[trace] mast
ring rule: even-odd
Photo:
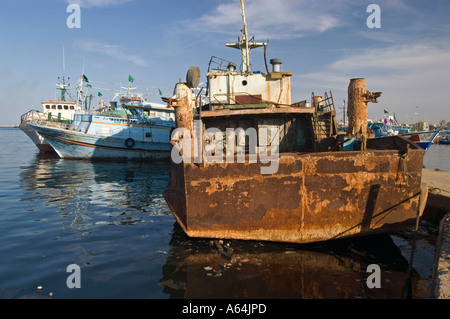
[[[243,24],[243,28],[242,41],[244,43],[244,47],[242,49],[242,56],[243,72],[246,73],[250,72],[250,54],[248,40],[248,36],[246,20],[245,13],[244,3],[243,0],[240,0],[241,6],[241,12]]]
[[[63,57],[62,66],[63,70],[62,77],[62,83],[57,84],[57,87],[61,90],[60,101],[66,101],[65,97],[66,91],[66,87],[70,86],[66,84],[65,81],[65,61],[64,50],[64,46],[63,48]],[[59,80],[59,77],[58,78]]]
[[[85,80],[88,84],[89,82],[87,78],[84,74],[85,56],[83,56],[83,59],[82,70],[79,82],[78,88],[78,92],[77,103],[80,108],[83,108],[83,102],[84,104],[84,109],[87,110],[87,96],[84,96],[84,88],[91,87],[90,84],[89,84],[85,86],[84,84]]]
[[[242,60],[241,73],[251,73],[250,54],[250,50],[256,48],[267,45],[266,43],[258,43],[253,41],[249,41],[248,36],[247,26],[245,13],[245,9],[243,0],[240,0],[241,11],[243,26],[242,33],[242,37],[238,39],[238,43],[226,43],[226,46],[242,50],[241,51],[242,56]]]

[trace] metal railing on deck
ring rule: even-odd
[[[73,121],[68,119],[62,118],[59,116],[55,116],[50,113],[45,113],[33,110],[26,113],[21,116],[21,122],[34,123],[44,126],[62,128],[67,130],[72,122]]]

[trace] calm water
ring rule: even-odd
[[[179,229],[161,194],[169,179],[168,164],[163,162],[143,162],[117,163],[62,160],[55,156],[41,155],[25,134],[18,129],[0,129],[1,142],[0,161],[0,298],[48,298],[51,292],[54,298],[326,298],[400,298],[409,264],[412,234],[369,237],[357,240],[341,240],[328,244],[302,245],[233,241],[225,241],[233,250],[232,259],[225,259],[210,240],[188,239]],[[433,262],[436,228],[432,225],[422,225],[413,264],[413,298],[422,298],[426,292]],[[435,145],[426,154],[425,167],[447,170],[450,147]],[[381,266],[381,289],[369,289],[365,281],[369,275],[366,270],[369,263]],[[66,270],[71,263],[80,266],[81,288],[68,288],[66,281],[70,274]]]

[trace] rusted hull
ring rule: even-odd
[[[260,171],[261,163],[213,163],[202,166],[188,163],[171,164],[171,180],[164,193],[167,202],[180,225],[189,236],[196,237],[241,239],[304,243],[377,233],[395,232],[415,224],[418,209],[424,151],[400,137],[368,140],[368,151],[362,152],[290,153],[280,154],[278,172],[272,175],[262,175]],[[404,151],[397,150],[399,144]]]

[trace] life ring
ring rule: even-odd
[[[128,138],[125,140],[125,144],[127,148],[132,148],[135,144],[135,143],[134,139],[130,138]]]

